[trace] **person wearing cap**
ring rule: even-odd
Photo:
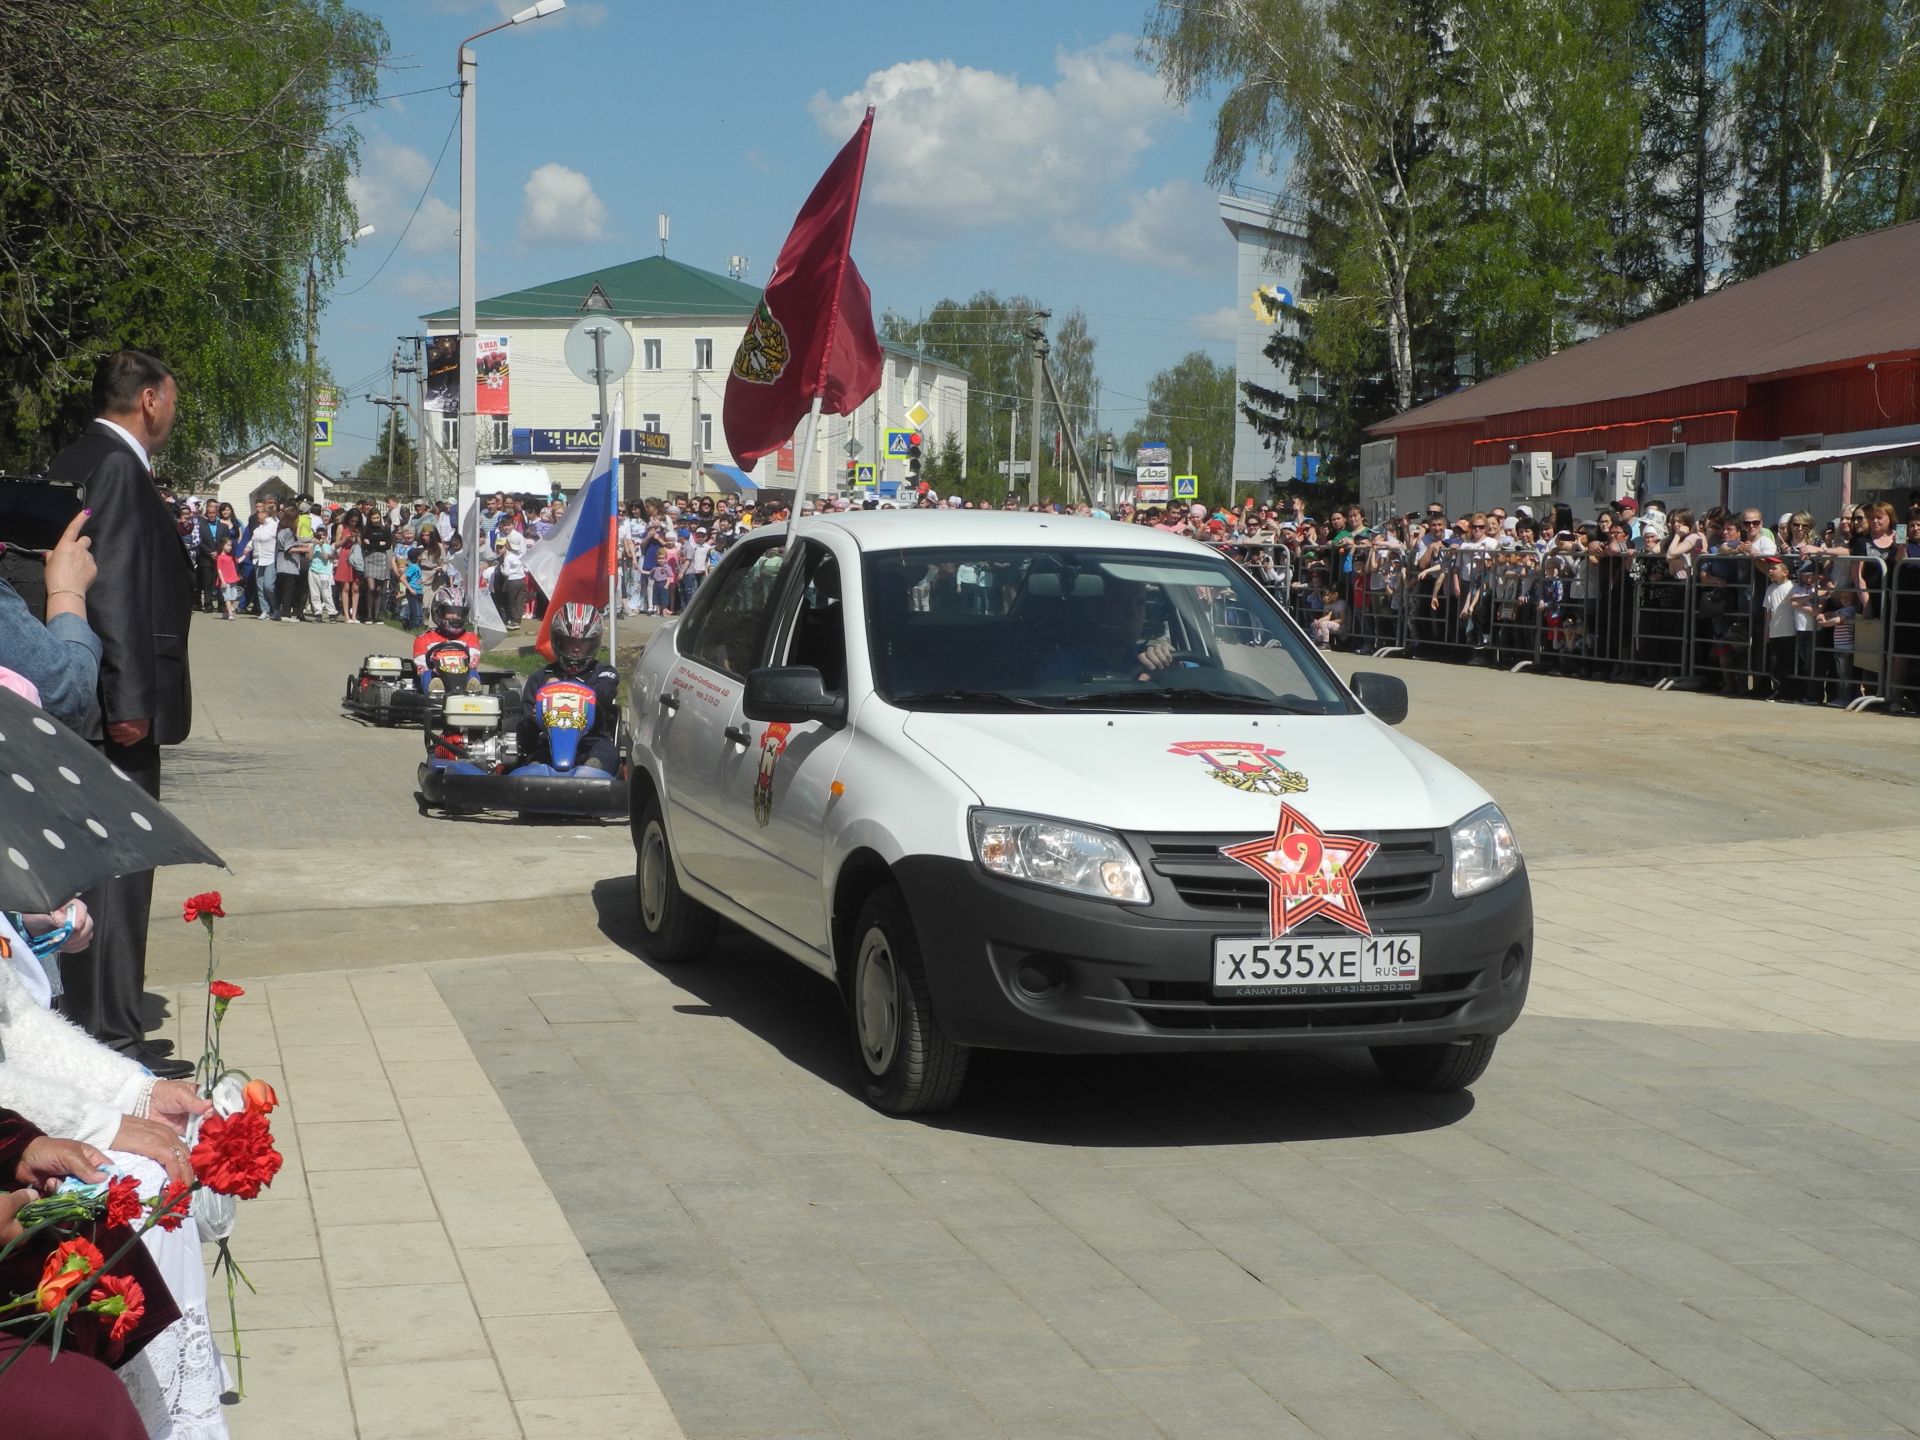
[[[703,525],[694,527],[690,544],[686,552],[687,566],[682,586],[683,596],[683,605],[690,605],[711,568],[713,552],[709,539],[709,528]]]

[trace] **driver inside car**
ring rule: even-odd
[[[581,737],[576,753],[576,768],[595,768],[611,775],[619,772],[617,725],[618,671],[598,657],[599,640],[605,622],[601,609],[591,605],[570,603],[559,606],[552,616],[550,635],[554,661],[530,676],[524,691],[524,709],[516,731],[522,763],[551,763],[546,726],[540,718],[540,691],[558,682],[588,686],[594,693],[594,722]]]
[[[1100,596],[1082,604],[1072,629],[1063,636],[1041,668],[1041,683],[1077,683],[1103,676],[1128,676],[1140,682],[1151,682],[1157,673],[1180,663],[1167,633],[1146,636],[1147,608],[1146,588],[1142,583],[1097,576],[1104,582]]]
[[[476,672],[482,649],[480,638],[469,629],[468,610],[459,594],[443,587],[435,593],[432,614],[433,628],[416,638],[413,655],[416,676],[423,691],[430,695],[443,695],[451,688],[463,689],[468,693],[478,693],[481,687]]]

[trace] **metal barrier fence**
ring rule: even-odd
[[[1808,704],[1920,713],[1920,558],[1816,554],[1776,557],[1589,553],[1574,543],[1542,554],[1449,547],[1419,563],[1404,549],[1369,549],[1344,573],[1335,554],[1306,559],[1275,545],[1223,545],[1320,644],[1383,655],[1395,654]],[[1785,559],[1787,575],[1773,574],[1774,559]]]

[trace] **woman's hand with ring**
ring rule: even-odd
[[[111,1148],[146,1156],[165,1168],[169,1179],[179,1184],[190,1184],[193,1178],[186,1148],[182,1144],[179,1136],[163,1121],[124,1115]]]

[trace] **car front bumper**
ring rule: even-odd
[[[911,857],[894,866],[917,927],[936,1016],[952,1040],[973,1046],[1054,1053],[1269,1050],[1446,1042],[1505,1032],[1526,1002],[1533,937],[1530,890],[1525,868],[1487,892],[1456,901],[1437,873],[1427,899],[1368,911],[1376,933],[1422,937],[1421,979],[1411,992],[1247,998],[1212,994],[1212,956],[1215,937],[1266,934],[1265,915],[1197,913],[1157,885],[1154,906],[1125,906],[1001,880],[958,858]],[[1320,921],[1293,933],[1304,936],[1339,933]]]

